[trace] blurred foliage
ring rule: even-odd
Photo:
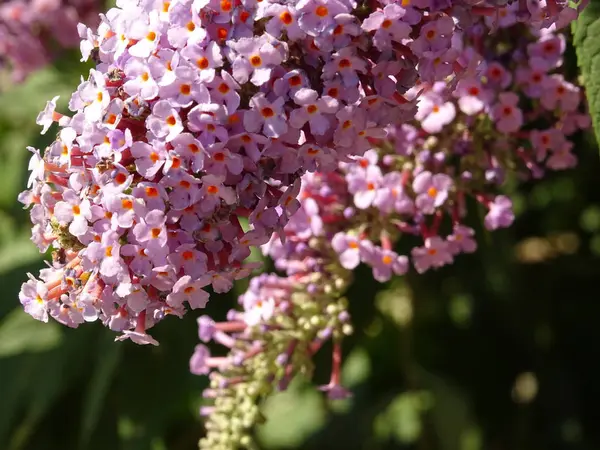
[[[596,410],[600,397],[597,381],[600,376],[600,304],[597,291],[600,278],[600,191],[598,187],[599,160],[591,136],[581,136],[576,144],[581,161],[577,170],[554,175],[538,183],[507,187],[516,204],[519,217],[513,229],[489,234],[480,228],[482,213],[473,205],[472,222],[478,229],[481,247],[475,255],[461,256],[453,266],[421,276],[414,274],[382,286],[374,282],[370,272],[361,266],[349,294],[356,332],[346,343],[343,378],[354,393],[353,398],[329,403],[307,380],[296,380],[287,391],[268,400],[264,406],[268,422],[256,431],[263,449],[342,450],[416,449],[421,450],[580,450],[600,448],[600,430],[596,425]],[[153,333],[162,345],[152,348],[113,342],[114,334],[93,323],[72,331],[54,323],[40,324],[22,313],[16,294],[28,271],[36,272],[43,264],[29,237],[29,219],[15,199],[27,182],[28,144],[43,149],[52,139],[53,130],[41,137],[34,119],[49,97],[60,94],[59,110],[66,111],[66,103],[84,68],[64,61],[31,77],[25,85],[2,87],[0,97],[0,371],[0,450],[175,450],[194,449],[203,429],[198,413],[206,380],[188,373],[188,360],[198,339],[194,315],[163,321]],[[233,294],[213,297],[206,313],[222,319],[245,285],[241,283]],[[328,379],[331,347],[325,346],[317,356],[318,368],[313,383],[324,384]],[[399,250],[406,252],[414,242],[403,241]]]

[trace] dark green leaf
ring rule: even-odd
[[[592,0],[582,13],[574,24],[573,28],[574,34],[574,44],[576,48],[579,67],[581,68],[584,84],[586,89],[590,112],[597,139],[600,140],[600,2],[596,0]]]

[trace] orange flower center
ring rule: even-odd
[[[200,57],[196,62],[197,67],[201,69],[202,70],[207,69],[209,66],[209,60],[205,57]]]
[[[147,196],[150,197],[158,197],[159,194],[157,189],[154,187],[146,187],[145,190]]]
[[[127,179],[126,175],[124,173],[120,172],[115,176],[115,182],[118,184],[123,184]]]
[[[261,110],[261,114],[266,118],[269,118],[274,116],[274,112],[272,108],[268,107],[266,107]]]
[[[285,12],[281,13],[279,17],[281,21],[282,22],[286,25],[290,25],[293,21],[293,17],[292,16],[288,11],[283,11]]]
[[[327,7],[323,5],[321,5],[317,7],[315,11],[316,15],[320,17],[324,17],[328,15],[329,12]]]
[[[258,55],[255,55],[250,57],[250,62],[254,67],[258,67],[261,66],[262,62],[262,58]]]

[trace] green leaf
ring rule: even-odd
[[[85,395],[79,439],[79,448],[86,449],[99,420],[105,398],[110,388],[117,367],[121,358],[123,346],[117,345],[114,341],[114,334],[106,330],[102,335],[98,344],[96,364]]]
[[[6,357],[27,352],[43,352],[57,347],[60,345],[62,337],[59,323],[51,322],[46,324],[35,320],[24,312],[21,308],[14,308],[0,323],[0,357]]]
[[[578,19],[573,25],[574,38],[573,41],[577,51],[578,64],[581,69],[588,100],[590,112],[597,140],[600,141],[600,1],[596,0],[592,0],[580,15]]]

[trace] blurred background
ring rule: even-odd
[[[474,209],[470,222],[478,229],[480,247],[476,254],[459,257],[455,265],[421,276],[413,275],[382,285],[373,281],[370,271],[359,268],[349,296],[356,332],[345,344],[344,383],[355,392],[351,399],[329,402],[313,388],[310,380],[296,380],[288,390],[267,400],[264,409],[268,422],[255,431],[263,449],[358,450],[410,449],[421,450],[579,450],[600,448],[600,433],[596,410],[600,400],[600,293],[600,167],[598,151],[591,136],[577,136],[578,168],[532,184],[509,183],[506,190],[514,199],[518,218],[511,229],[490,234],[481,229],[482,213]],[[194,450],[203,431],[198,412],[206,379],[188,373],[188,361],[198,340],[195,315],[165,320],[152,333],[162,344],[156,348],[137,346],[129,341],[114,343],[114,334],[95,322],[72,331],[55,323],[41,324],[22,312],[17,293],[28,272],[36,272],[44,265],[31,241],[28,214],[15,199],[27,182],[28,145],[43,149],[52,139],[52,131],[41,137],[34,119],[50,97],[61,95],[58,109],[65,112],[69,95],[88,68],[79,62],[78,50],[61,50],[51,64],[17,83],[1,68],[0,86],[0,450]],[[230,295],[214,296],[205,313],[221,319],[245,287],[242,282]],[[325,347],[318,353],[314,384],[327,383],[331,349]],[[407,251],[412,243],[405,241],[398,250]],[[0,55],[4,44],[0,18]]]

